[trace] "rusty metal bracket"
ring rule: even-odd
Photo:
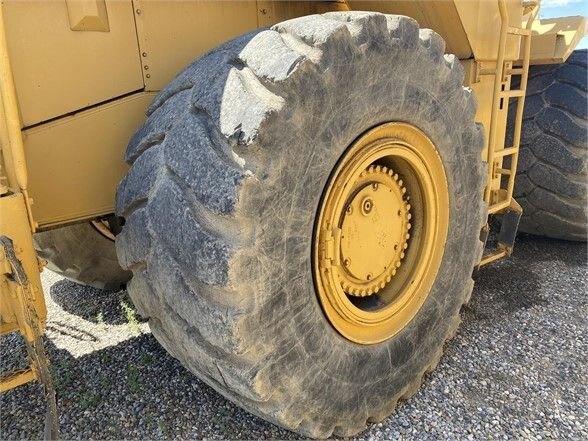
[[[29,368],[11,372],[0,378],[0,393],[7,390],[37,379],[43,386],[47,404],[47,409],[45,425],[45,439],[58,439],[58,415],[55,389],[49,367],[49,363],[46,355],[42,338],[43,330],[35,306],[33,287],[28,278],[26,272],[15,251],[12,240],[5,236],[0,236],[0,260],[2,272],[1,277],[5,278],[4,286],[8,286],[0,295],[9,297],[6,302],[10,307],[15,317],[18,328],[23,335],[30,364]]]

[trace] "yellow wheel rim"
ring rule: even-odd
[[[403,123],[385,123],[365,133],[349,148],[337,166],[324,192],[315,229],[313,248],[313,272],[320,302],[328,320],[341,335],[356,343],[373,344],[384,341],[402,330],[418,312],[428,296],[441,264],[448,228],[448,190],[444,168],[436,148],[429,138],[417,128]]]

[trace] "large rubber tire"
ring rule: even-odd
[[[82,223],[35,234],[33,238],[35,247],[39,256],[48,261],[47,268],[73,281],[101,289],[112,290],[121,288],[130,278],[132,273],[121,268],[117,258],[114,242],[101,234],[89,223]]]
[[[380,420],[392,413],[397,401],[416,391],[425,372],[437,364],[445,341],[455,333],[462,304],[469,298],[473,286],[472,269],[481,257],[480,229],[485,221],[485,209],[481,200],[486,172],[481,159],[483,130],[474,123],[475,103],[471,92],[463,88],[463,69],[455,56],[444,56],[444,41],[431,30],[420,30],[411,18],[373,13],[351,12],[302,17],[232,40],[199,59],[178,76],[150,105],[147,123],[132,137],[125,158],[132,167],[118,188],[116,212],[127,220],[116,242],[121,264],[134,272],[128,290],[140,313],[148,319],[154,335],[171,354],[224,396],[265,419],[308,436],[351,435],[364,429],[367,421]],[[403,330],[382,344],[357,345],[339,335],[326,319],[316,295],[311,264],[313,229],[322,191],[339,158],[356,137],[372,127],[386,121],[406,121],[420,128],[434,141],[446,169],[450,198],[450,225],[443,262],[429,297],[414,319]]]
[[[565,64],[531,67],[525,104],[521,146],[515,189],[515,197],[524,210],[519,229],[524,232],[567,240],[586,241],[588,229],[588,113],[587,98],[588,74],[587,70],[588,50],[580,50],[574,52]]]

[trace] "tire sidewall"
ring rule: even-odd
[[[246,258],[238,274],[254,291],[261,313],[249,322],[258,329],[256,336],[276,346],[271,360],[287,357],[289,363],[277,363],[275,369],[290,371],[285,376],[272,371],[272,361],[264,372],[273,387],[311,405],[344,407],[360,397],[383,406],[415,377],[427,367],[442,345],[463,301],[464,292],[471,279],[472,263],[476,250],[463,247],[477,239],[482,198],[478,191],[481,179],[478,168],[471,165],[471,152],[480,150],[466,143],[480,141],[472,138],[473,115],[463,108],[464,99],[461,84],[452,84],[452,78],[442,76],[448,71],[442,58],[434,59],[421,47],[391,59],[389,53],[365,50],[362,57],[354,55],[335,64],[316,81],[316,72],[299,72],[294,89],[305,92],[287,97],[285,108],[268,120],[257,142],[260,151],[267,151],[267,173],[259,178],[255,191],[242,192],[242,202],[248,216],[258,220],[255,234],[260,254]],[[428,298],[415,318],[399,333],[385,342],[374,345],[355,344],[340,336],[326,319],[317,296],[312,273],[312,238],[323,191],[333,170],[349,145],[366,130],[386,122],[406,122],[422,130],[435,143],[445,168],[449,195],[449,226],[447,243],[438,276]],[[328,388],[338,388],[339,403],[333,403]],[[422,72],[421,78],[412,78],[406,72]],[[301,376],[301,381],[291,381],[292,376]]]

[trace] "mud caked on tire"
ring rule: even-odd
[[[519,229],[524,232],[567,240],[586,241],[588,234],[588,78],[588,50],[578,50],[571,55],[565,64],[530,67],[523,119],[520,154],[514,196],[524,210]]]
[[[431,30],[420,30],[413,19],[374,13],[351,12],[302,17],[229,41],[189,66],[151,103],[146,123],[131,140],[125,158],[132,167],[118,188],[116,213],[127,221],[115,242],[122,265],[134,272],[128,291],[140,313],[148,318],[153,334],[173,356],[226,397],[267,420],[308,436],[351,435],[365,428],[367,422],[389,416],[398,400],[416,391],[425,372],[437,364],[445,341],[456,331],[460,308],[473,290],[472,269],[481,256],[480,229],[486,218],[482,199],[485,171],[481,158],[483,130],[474,123],[475,103],[470,91],[463,88],[463,68],[454,56],[444,56],[444,41]],[[431,292],[414,319],[402,330],[382,343],[367,345],[350,342],[331,327],[316,296],[312,267],[313,230],[323,190],[344,151],[360,134],[388,120],[406,122],[418,127],[432,140],[446,170],[449,199],[449,227],[442,263]]]
[[[33,237],[34,246],[39,256],[47,261],[47,268],[73,281],[101,289],[112,290],[121,288],[131,277],[131,272],[122,269],[118,261],[114,242],[103,235],[88,222],[73,225],[37,233]]]

